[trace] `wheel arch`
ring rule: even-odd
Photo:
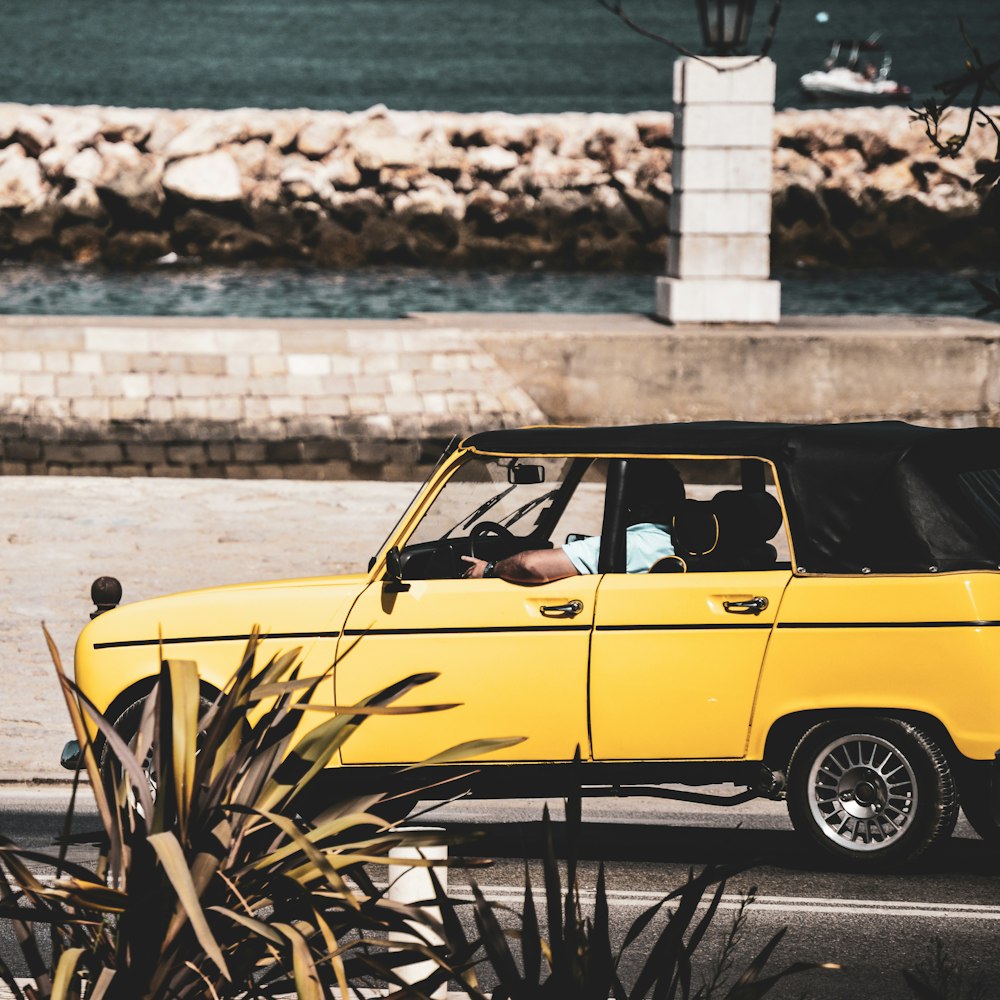
[[[158,680],[158,675],[150,675],[137,681],[120,692],[102,714],[112,725],[119,718],[126,709],[136,702],[148,697],[155,687]],[[201,696],[213,701],[220,695],[220,689],[200,677],[199,682]]]
[[[972,762],[958,750],[946,726],[932,714],[908,709],[868,707],[806,710],[787,714],[774,721],[769,729],[765,743],[764,761],[772,770],[787,771],[793,751],[806,732],[817,725],[827,723],[834,724],[859,719],[890,718],[908,723],[923,731],[940,746],[951,766],[956,769]]]

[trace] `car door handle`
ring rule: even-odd
[[[767,597],[754,597],[746,600],[734,601],[723,601],[723,607],[726,612],[737,614],[749,614],[758,615],[768,607],[769,603]]]
[[[541,614],[550,617],[574,617],[582,611],[584,606],[582,601],[574,599],[566,603],[557,605],[541,606],[539,610]]]

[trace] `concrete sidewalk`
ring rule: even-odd
[[[0,476],[0,586],[5,614],[0,622],[0,782],[63,781],[69,776],[57,763],[63,743],[73,736],[40,625],[45,621],[68,668],[72,665],[74,641],[93,608],[88,592],[93,579],[106,573],[122,580],[125,601],[220,584],[362,570],[416,490],[416,484],[401,483],[136,479]]]

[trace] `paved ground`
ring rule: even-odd
[[[412,483],[185,480],[0,476],[0,592],[4,614],[0,620],[0,782],[60,780],[67,776],[57,763],[60,749],[71,734],[41,629],[44,620],[57,643],[65,663],[71,663],[75,639],[93,607],[88,592],[93,579],[106,573],[122,580],[125,601],[217,584],[362,570],[416,489]]]

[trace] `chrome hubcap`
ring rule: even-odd
[[[900,836],[912,822],[917,804],[917,782],[912,767],[900,751],[887,740],[869,735],[851,735],[838,738],[829,744],[817,755],[809,776],[810,808],[813,817],[825,835],[840,846],[855,851],[874,851],[884,848]]]

